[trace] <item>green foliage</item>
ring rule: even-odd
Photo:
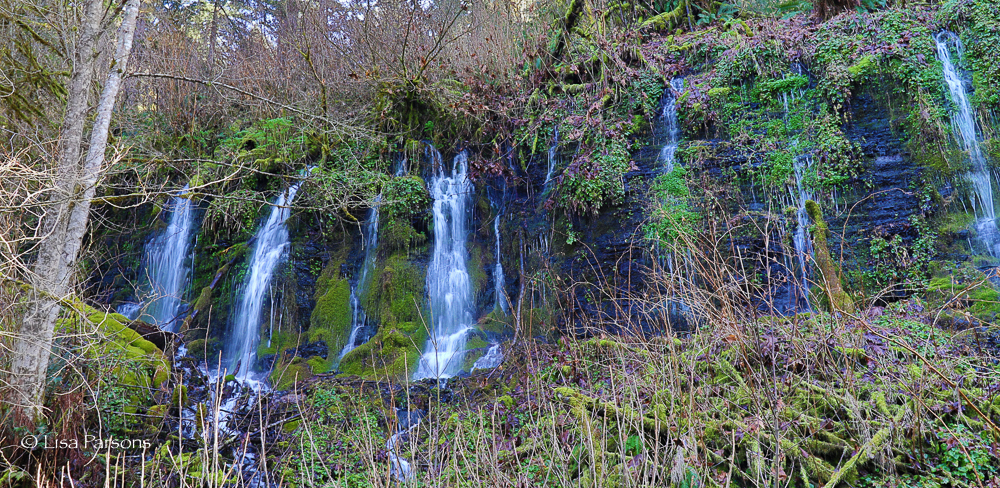
[[[1000,3],[995,0],[961,1],[957,0],[946,0],[942,5],[938,18],[946,24],[960,24],[962,28],[959,34],[965,48],[964,59],[960,60],[972,74],[973,94],[973,103],[981,105],[984,109],[997,110],[1000,106],[1000,65],[997,61],[1000,57],[1000,31],[998,31],[996,19],[1000,16]]]
[[[304,418],[297,429],[293,430],[291,445],[308,447],[293,450],[291,454],[280,459],[277,470],[286,484],[296,487],[317,486],[336,486],[346,488],[368,488],[376,485],[367,470],[375,464],[377,453],[371,446],[384,446],[387,439],[381,428],[380,400],[375,397],[340,390],[335,386],[321,385],[309,395]]]
[[[685,240],[694,236],[702,218],[699,213],[692,208],[690,201],[690,191],[685,177],[687,173],[683,167],[678,165],[670,173],[661,175],[655,179],[651,186],[651,205],[650,218],[645,225],[645,232],[647,237],[663,244],[684,244]]]
[[[295,162],[304,158],[308,153],[309,139],[296,121],[288,117],[281,117],[256,121],[248,128],[234,131],[231,135],[220,140],[219,147],[226,155],[231,155],[240,160],[252,162],[255,169],[266,172],[279,172],[278,164]]]
[[[913,287],[922,287],[928,284],[928,267],[936,253],[935,249],[937,234],[922,218],[912,217],[911,224],[919,236],[908,243],[900,234],[873,237],[869,243],[867,266],[863,273],[869,288],[873,290],[880,290],[903,284]]]
[[[1000,474],[1000,468],[990,446],[992,441],[986,437],[983,431],[973,431],[963,424],[949,424],[945,430],[935,432],[928,448],[924,453],[930,462],[926,472],[902,474],[897,485],[902,488],[942,488],[964,484],[975,486],[985,480],[995,480]],[[877,488],[885,486],[883,474],[872,473],[859,480],[859,486],[866,488]]]
[[[794,178],[794,156],[788,151],[781,150],[772,152],[767,155],[766,177],[766,183],[774,187],[779,187],[784,184],[788,183],[790,178]]]
[[[145,426],[144,418],[134,416],[155,405],[153,394],[168,379],[171,368],[168,358],[158,347],[127,326],[128,319],[119,314],[101,312],[82,303],[76,303],[69,316],[60,320],[58,325],[62,333],[76,334],[89,339],[73,351],[78,358],[97,362],[99,369],[92,372],[93,379],[89,388],[93,394],[94,407],[102,414],[102,426],[108,435],[133,435]]]
[[[387,181],[383,188],[383,214],[390,219],[411,219],[416,215],[426,212],[431,202],[429,193],[423,179],[418,176],[413,176],[396,177]]]
[[[756,84],[756,87],[762,100],[777,100],[779,94],[784,93],[790,93],[805,89],[809,84],[809,78],[803,75],[794,74],[778,79],[761,81]]]
[[[647,116],[654,116],[659,105],[659,100],[664,88],[664,84],[661,76],[650,70],[643,70],[636,79],[632,81],[630,89],[631,98],[634,100],[634,110],[639,112]]]
[[[263,193],[252,190],[241,188],[233,191],[227,195],[218,197],[212,200],[205,214],[202,232],[211,231],[217,238],[222,237],[223,239],[244,237],[248,238],[253,231],[261,208],[267,199]]]
[[[619,138],[599,136],[591,142],[592,152],[577,156],[563,174],[559,187],[558,201],[561,206],[569,211],[581,213],[587,212],[596,213],[606,206],[620,203],[624,197],[624,175],[634,167],[626,143]]]

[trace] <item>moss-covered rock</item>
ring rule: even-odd
[[[396,328],[389,328],[383,327],[372,339],[348,353],[341,361],[339,368],[343,373],[374,379],[406,380],[416,367],[426,334],[422,334],[417,331],[411,334],[407,334]]]
[[[423,272],[407,259],[404,255],[398,254],[388,257],[378,268],[376,278],[372,284],[361,298],[364,309],[370,316],[391,327],[403,322],[418,322],[422,319],[420,312],[424,301],[423,297],[425,276]]]
[[[289,389],[297,382],[307,380],[313,376],[313,372],[310,364],[306,359],[299,357],[295,357],[289,363],[275,367],[272,371],[269,379],[274,388],[278,390],[284,390]]]
[[[350,284],[347,279],[339,276],[342,262],[331,262],[324,270],[316,285],[316,304],[310,317],[309,342],[324,341],[328,347],[328,351],[338,351],[344,347],[351,333]]]
[[[498,334],[507,334],[513,332],[513,320],[514,318],[512,314],[505,313],[499,309],[495,308],[479,321],[478,328],[481,330]]]

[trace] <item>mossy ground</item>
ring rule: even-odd
[[[400,455],[419,467],[417,478],[431,483],[491,486],[487,480],[503,478],[524,486],[748,486],[781,481],[784,486],[923,486],[945,478],[961,485],[1000,476],[1000,461],[988,453],[996,439],[993,425],[1000,420],[1000,407],[988,388],[1000,375],[992,351],[984,355],[948,332],[928,326],[917,302],[906,302],[875,314],[871,322],[838,320],[830,316],[767,318],[731,335],[699,330],[685,339],[655,338],[645,341],[621,337],[563,341],[560,345],[528,344],[525,350],[509,352],[501,369],[449,381],[450,401],[438,403],[440,392],[430,387],[366,387],[340,379],[325,380],[314,390],[303,421],[324,430],[323,443],[344,440],[379,442],[389,434],[398,405],[429,409],[426,419],[400,447]],[[385,458],[361,456],[324,475],[330,482],[369,477],[385,480]],[[378,422],[327,423],[328,415],[346,415],[357,419],[386,417],[387,427]],[[290,475],[302,472],[304,450],[280,463]],[[966,379],[959,391],[947,383],[958,376]],[[693,484],[676,485],[677,475]],[[302,427],[290,437],[307,435]]]

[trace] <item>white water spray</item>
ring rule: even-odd
[[[675,163],[675,154],[678,147],[681,133],[677,112],[677,97],[683,89],[683,78],[675,78],[670,81],[670,85],[665,91],[665,97],[661,114],[663,143],[658,160],[664,166],[664,173],[669,173],[673,171]]]
[[[256,351],[260,338],[260,324],[262,309],[269,285],[279,264],[285,260],[290,246],[289,233],[286,224],[291,212],[290,205],[299,189],[300,183],[292,186],[276,199],[270,214],[257,233],[245,280],[240,289],[232,330],[226,344],[227,359],[225,365],[229,374],[236,374],[239,380],[244,381],[252,378],[251,372],[256,361]]]
[[[510,307],[508,301],[505,291],[505,281],[506,279],[501,261],[500,221],[503,214],[499,212],[494,220],[495,244],[495,257],[494,278],[495,300],[495,307],[505,314],[509,312]]]
[[[456,156],[450,174],[440,162],[440,154],[433,158],[436,174],[430,183],[433,200],[434,250],[427,274],[427,278],[432,324],[430,333],[414,379],[435,378],[439,379],[451,377],[459,371],[464,353],[467,334],[473,322],[471,283],[467,267],[468,211],[472,186],[467,176],[468,164],[467,154],[464,150]]]
[[[950,115],[953,132],[959,135],[957,139],[962,149],[969,154],[971,169],[967,177],[972,184],[974,192],[973,205],[976,217],[975,225],[978,238],[993,257],[1000,257],[1000,231],[998,231],[992,184],[992,177],[981,148],[976,125],[976,119],[962,77],[952,58],[953,49],[958,59],[962,56],[963,46],[957,35],[948,31],[944,31],[934,36],[938,58],[942,64],[945,83],[954,105]]]
[[[188,287],[191,261],[190,254],[192,231],[194,224],[194,205],[191,199],[184,196],[187,186],[181,194],[170,199],[168,206],[170,216],[167,227],[146,243],[143,261],[144,271],[149,280],[150,297],[148,302],[144,307],[137,304],[125,304],[119,309],[130,318],[138,318],[168,331],[176,331],[185,293]]]
[[[501,344],[492,344],[485,355],[476,360],[471,370],[473,371],[481,369],[492,369],[498,367],[502,362],[504,358],[500,345]]]
[[[351,332],[347,341],[340,353],[338,360],[342,359],[357,346],[358,334],[367,324],[367,316],[361,306],[359,296],[363,296],[369,284],[371,271],[374,270],[378,235],[379,219],[378,204],[382,197],[377,197],[375,206],[371,208],[369,217],[364,224],[363,244],[365,248],[364,259],[361,266],[360,275],[356,284],[351,288],[350,303],[352,314]]]
[[[805,172],[811,165],[813,159],[808,153],[793,158],[793,163],[796,185],[794,189],[790,188],[791,198],[797,202],[796,219],[796,229],[792,237],[800,272],[801,288],[805,303],[806,311],[811,310],[808,300],[809,292],[807,256],[811,256],[812,250],[812,244],[808,234],[808,230],[810,223],[808,213],[806,209],[806,202],[813,199],[812,194],[803,183]]]
[[[548,150],[547,157],[548,167],[546,176],[543,187],[543,194],[547,194],[551,183],[558,160],[559,131],[557,126],[554,130],[553,140]]]

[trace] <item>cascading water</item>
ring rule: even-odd
[[[414,480],[414,474],[411,467],[410,462],[399,456],[397,447],[400,441],[405,441],[411,431],[420,424],[420,416],[412,412],[401,410],[397,410],[397,419],[400,421],[399,430],[389,438],[386,445],[386,449],[390,463],[390,475],[399,481],[408,482]]]
[[[145,305],[138,303],[122,303],[116,311],[131,319],[138,318],[168,331],[176,331],[178,319],[182,310],[184,294],[188,286],[191,262],[190,257],[190,248],[195,210],[192,200],[182,195],[187,191],[187,186],[179,195],[172,198],[166,207],[171,211],[167,227],[147,242],[144,253],[143,262],[144,273],[149,281],[149,296]]]
[[[661,145],[658,163],[662,165],[663,173],[668,174],[674,171],[676,164],[676,151],[680,142],[681,133],[676,104],[678,95],[682,93],[685,79],[677,77],[671,80],[668,86],[664,90],[661,113],[656,131],[656,139]],[[674,325],[680,325],[687,322],[687,318],[690,314],[691,308],[680,296],[679,289],[671,291],[671,296],[667,303],[667,321]],[[671,281],[683,288],[685,280],[685,270],[683,266],[676,266],[674,252],[670,251],[664,254],[662,258],[671,277]]]
[[[796,183],[796,187],[790,190],[792,199],[797,202],[796,221],[796,229],[792,237],[800,272],[801,300],[804,304],[797,304],[796,308],[805,311],[811,310],[808,301],[809,290],[807,257],[812,254],[812,245],[808,234],[809,218],[806,208],[806,202],[814,198],[803,182],[805,171],[811,166],[812,160],[811,155],[805,154],[793,158],[793,166]]]
[[[300,183],[292,186],[275,200],[270,215],[260,228],[254,238],[253,250],[245,280],[241,286],[232,328],[225,347],[227,359],[224,365],[229,374],[236,374],[241,381],[253,378],[251,374],[256,358],[256,351],[260,336],[260,321],[263,306],[271,280],[279,264],[285,259],[290,245],[289,234],[286,224],[291,212],[290,205],[299,189]]]
[[[350,296],[350,303],[352,314],[351,332],[347,341],[339,355],[339,359],[343,359],[343,357],[356,347],[359,333],[367,324],[367,316],[361,306],[359,296],[363,295],[367,289],[369,282],[370,271],[374,268],[375,262],[379,222],[378,204],[382,197],[376,197],[376,206],[371,208],[369,217],[364,225],[363,242],[365,249],[364,259],[362,263],[359,278],[352,288]]]
[[[427,280],[432,322],[430,333],[414,379],[435,378],[449,378],[458,372],[463,358],[467,334],[473,322],[471,283],[467,267],[468,211],[472,186],[467,176],[468,164],[467,154],[464,150],[455,157],[450,175],[440,162],[440,154],[434,157],[432,152],[435,174],[430,184],[433,201],[434,249],[427,273]]]
[[[551,145],[548,150],[547,157],[548,168],[545,180],[543,186],[543,195],[548,193],[549,189],[558,160],[558,156],[557,154],[559,142],[559,131],[557,126],[554,130],[553,140]]]
[[[481,369],[491,369],[495,368],[501,364],[504,358],[500,345],[501,344],[492,344],[485,355],[476,360],[471,370],[473,371]]]
[[[188,285],[190,261],[189,257],[194,215],[193,201],[182,194],[172,198],[169,205],[171,213],[167,228],[148,242],[145,251],[145,267],[150,283],[152,298],[139,318],[158,326],[164,330],[177,331],[177,320],[182,308],[184,295]]]
[[[505,276],[501,260],[501,253],[500,230],[499,224],[502,214],[498,213],[494,221],[495,243],[495,247],[496,261],[494,269],[495,307],[505,314],[509,312],[509,304],[504,290],[505,286]]]
[[[503,216],[503,207],[506,191],[506,184],[505,180],[501,179],[501,189],[499,195],[490,194],[491,203],[496,210],[496,216],[494,220],[495,250],[494,283],[494,294],[495,296],[494,309],[500,311],[505,314],[509,313],[510,305],[505,290],[505,284],[506,278],[502,264],[500,225],[501,220]]]
[[[659,162],[664,166],[664,173],[669,173],[673,171],[675,162],[675,154],[678,147],[681,133],[676,107],[677,96],[683,89],[683,78],[675,78],[670,81],[670,86],[665,90],[663,106],[661,114],[661,137],[663,141],[659,157]]]
[[[989,170],[981,148],[976,125],[976,117],[969,101],[965,83],[958,69],[952,59],[953,52],[959,60],[962,56],[963,46],[957,35],[948,31],[944,31],[934,36],[938,58],[942,64],[945,83],[954,104],[950,112],[953,131],[959,135],[957,140],[963,150],[969,154],[971,169],[967,176],[974,189],[973,203],[976,219],[975,225],[978,239],[988,250],[993,257],[1000,258],[1000,231],[998,231],[992,184],[993,176]]]
[[[792,242],[795,252],[795,265],[789,260],[785,262],[793,281],[787,289],[788,302],[768,304],[781,313],[811,312],[809,301],[809,260],[812,253],[812,244],[808,231],[810,222],[805,203],[814,197],[805,182],[806,175],[813,162],[812,155],[807,151],[803,152],[797,139],[792,139],[790,151],[797,155],[792,158],[792,164],[795,181],[795,187],[788,185],[788,201],[784,204],[796,206],[795,228],[792,234]],[[794,103],[804,94],[804,88],[799,88],[781,92],[784,119],[787,124]],[[791,69],[793,75],[806,76],[806,71],[800,63],[793,63]]]
[[[120,304],[116,308],[116,312],[126,317],[130,320],[135,320],[138,316],[143,306],[139,303],[131,302],[125,302]]]

